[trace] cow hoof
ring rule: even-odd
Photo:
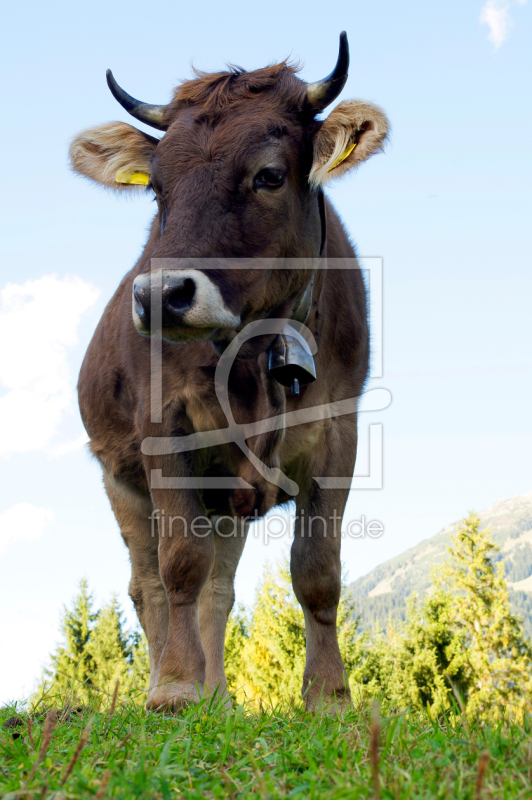
[[[322,713],[333,716],[341,715],[352,707],[350,693],[342,690],[332,695],[317,694],[312,697],[307,697],[306,706],[307,711],[317,714]]]
[[[173,683],[169,684],[161,684],[154,687],[149,693],[146,704],[146,710],[167,711],[178,711],[190,705],[198,702],[202,699],[203,687],[199,687],[198,684]]]

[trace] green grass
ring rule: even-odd
[[[93,704],[85,708],[59,711],[51,737],[43,734],[45,714],[28,715],[13,705],[0,710],[0,797],[5,798],[162,798],[310,798],[322,800],[329,798],[454,798],[492,798],[496,800],[532,798],[532,722],[493,730],[485,726],[469,729],[453,711],[443,720],[433,721],[426,715],[382,710],[380,721],[369,699],[340,718],[322,715],[312,716],[297,708],[252,712],[239,705],[228,715],[205,702],[174,716],[149,713],[133,703],[118,704],[112,715]],[[19,716],[19,727],[5,727],[7,719]],[[75,758],[80,739],[83,747]]]

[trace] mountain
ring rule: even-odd
[[[451,542],[451,535],[456,532],[458,523],[452,523],[434,536],[379,566],[367,575],[358,579],[349,586],[356,603],[355,613],[361,616],[361,630],[373,628],[377,620],[383,628],[389,618],[398,621],[405,619],[406,600],[412,592],[416,592],[421,599],[430,586],[431,568],[441,563]],[[481,513],[481,530],[490,527],[494,541],[502,548],[497,559],[504,559],[506,579],[513,611],[523,616],[525,633],[532,640],[532,491],[523,495],[498,501]]]

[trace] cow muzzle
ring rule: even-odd
[[[134,281],[132,295],[132,311],[134,324],[138,332],[146,336],[157,334],[170,341],[179,342],[199,341],[215,337],[218,332],[224,330],[234,330],[240,325],[240,317],[232,312],[225,304],[219,289],[213,281],[198,269],[160,269],[137,276]]]

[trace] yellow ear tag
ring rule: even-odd
[[[150,178],[148,173],[140,171],[134,172],[120,171],[116,173],[115,182],[123,184],[129,184],[148,185]]]
[[[341,163],[352,153],[355,148],[357,143],[355,142],[350,145],[347,148],[332,164],[327,170],[328,173]]]

